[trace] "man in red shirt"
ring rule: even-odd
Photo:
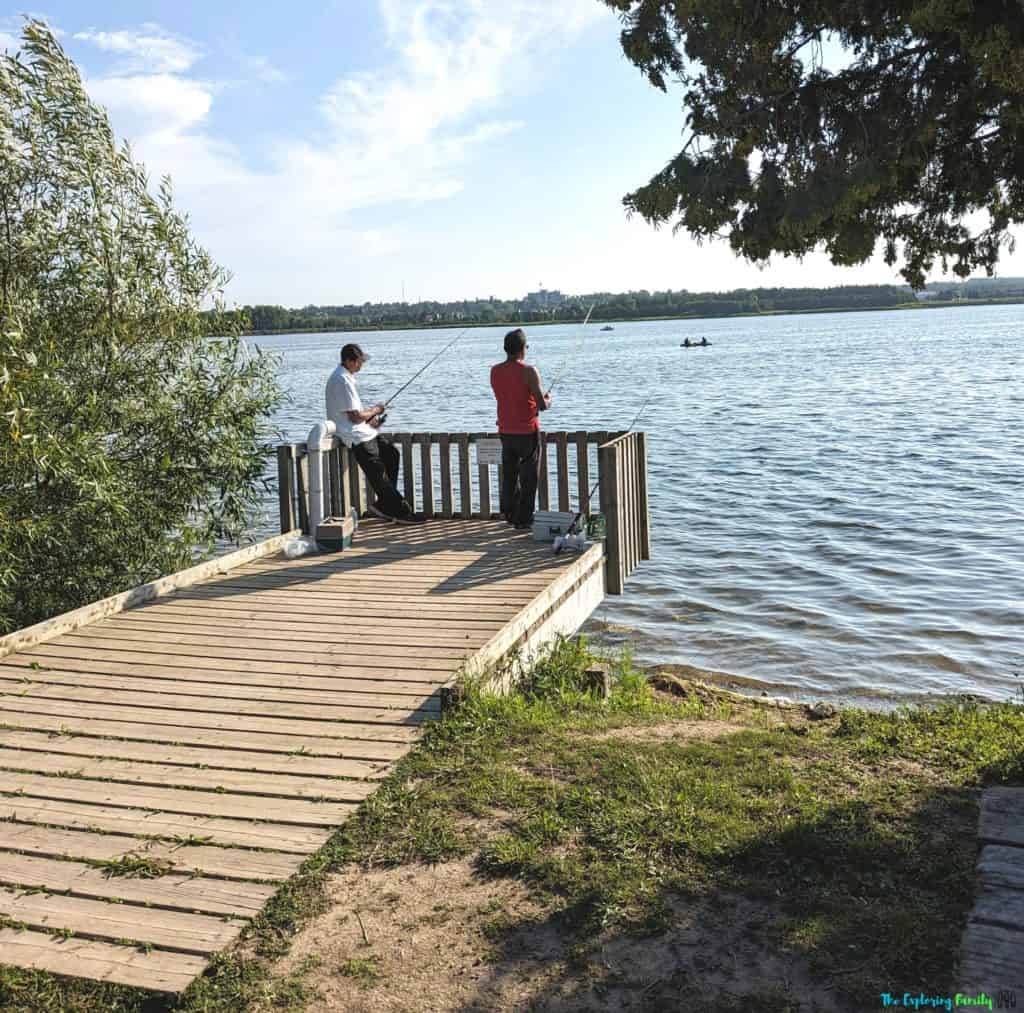
[[[523,329],[517,329],[506,334],[504,341],[506,360],[491,367],[490,380],[497,402],[498,414],[497,424],[502,444],[502,477],[500,497],[501,509],[505,519],[517,529],[528,529],[532,526],[538,478],[540,445],[539,434],[539,412],[551,407],[551,399],[543,393],[538,369],[524,362],[528,345]]]

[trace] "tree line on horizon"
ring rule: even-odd
[[[326,331],[384,327],[557,322],[579,321],[593,305],[592,320],[626,320],[659,317],[710,317],[746,314],[832,310],[882,309],[904,305],[971,300],[1024,298],[1024,278],[979,278],[961,282],[937,282],[916,293],[907,285],[866,285],[823,288],[773,288],[739,289],[726,292],[648,291],[570,295],[542,290],[519,299],[486,298],[446,302],[434,301],[317,305],[294,308],[265,304],[243,306],[241,311],[251,333],[282,331]]]

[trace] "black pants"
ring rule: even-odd
[[[365,474],[377,497],[376,506],[384,512],[392,516],[398,516],[410,510],[396,488],[400,458],[399,452],[389,440],[379,436],[371,440],[354,446],[353,451],[357,461]]]
[[[538,433],[528,434],[501,434],[502,452],[502,476],[500,496],[501,511],[511,523],[519,525],[532,524],[538,480],[540,443]]]

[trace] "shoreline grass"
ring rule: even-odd
[[[275,962],[287,953],[297,931],[327,909],[326,878],[341,868],[392,869],[467,859],[481,878],[525,884],[571,955],[569,973],[595,989],[609,975],[597,955],[603,946],[672,933],[682,914],[741,898],[764,913],[755,929],[760,944],[799,958],[845,1009],[874,1008],[879,991],[951,988],[961,928],[973,899],[978,787],[987,784],[1024,783],[1024,706],[960,700],[886,713],[841,709],[835,718],[811,722],[803,708],[745,700],[699,684],[683,684],[684,697],[655,692],[625,658],[617,662],[610,699],[587,687],[591,655],[579,641],[564,641],[527,673],[516,693],[496,698],[473,686],[318,853],[310,857],[246,931],[240,948],[221,957],[176,1003],[141,992],[0,967],[0,1009],[29,1013],[45,1010],[208,1013],[304,1009],[313,995],[301,971],[275,976]],[[528,924],[497,912],[482,930],[495,961],[508,958]],[[692,971],[679,966],[645,996],[655,1010],[692,980]],[[748,999],[747,1009],[796,1010],[798,996],[769,992]],[[375,961],[372,968],[351,963],[343,973],[376,988],[386,987],[387,968]],[[739,1009],[736,995],[710,995],[709,1009]]]

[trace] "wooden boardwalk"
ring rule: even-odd
[[[972,995],[984,992],[998,1003],[997,1008],[1010,1008],[1009,994],[1024,1000],[1024,787],[994,787],[986,790],[982,796],[978,836],[982,847],[977,865],[978,889],[976,900],[963,935],[957,984],[960,991]]]
[[[278,552],[118,612],[110,605],[54,634],[23,636],[0,659],[0,818],[0,963],[178,993],[224,949],[308,855],[318,849],[440,713],[442,690],[463,670],[479,670],[517,647],[530,647],[556,632],[574,630],[604,596],[604,566],[600,546],[577,555],[553,556],[549,547],[492,520],[439,520],[411,528],[364,521],[352,550],[290,561]]]

